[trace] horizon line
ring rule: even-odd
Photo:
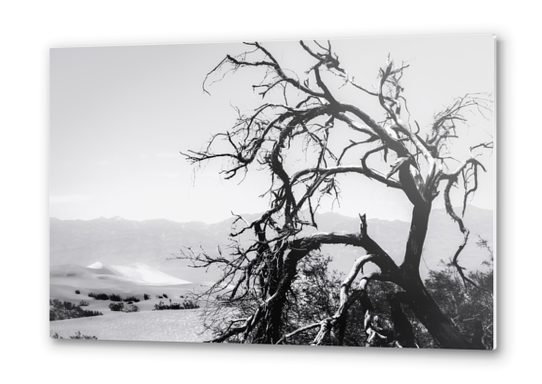
[[[90,221],[102,219],[109,220],[120,220],[136,222],[155,221],[163,220],[181,224],[190,223],[201,223],[209,225],[223,222],[237,216],[259,215],[261,212],[257,213],[245,213],[238,215],[233,214],[229,217],[217,221],[207,222],[200,220],[179,221],[172,219],[164,218],[134,219],[128,219],[117,215],[108,217],[102,216],[89,219],[63,219],[53,216],[49,216],[49,220],[55,219],[61,221]],[[329,213],[348,218],[355,219],[356,217],[332,211],[327,211],[325,212],[319,212],[315,214],[317,215],[329,214]],[[385,219],[377,217],[368,218],[368,220],[397,221],[409,222],[401,219]],[[472,207],[477,209],[494,212],[495,209],[482,208],[472,204],[467,207]],[[444,211],[446,208],[432,208],[432,211]],[[454,207],[454,209],[463,208],[461,207]]]

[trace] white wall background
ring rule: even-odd
[[[244,0],[188,2],[160,1],[93,1],[86,2],[62,1],[20,1],[0,4],[0,176],[0,258],[2,367],[0,377],[12,382],[94,383],[98,381],[142,383],[151,381],[244,382],[329,382],[338,380],[391,382],[397,380],[450,383],[484,381],[488,382],[540,376],[537,365],[539,321],[538,292],[541,254],[534,244],[538,234],[541,123],[540,119],[541,55],[539,11],[531,3],[516,1],[509,7],[490,1],[401,1],[353,2],[338,0],[330,2],[278,0],[266,3]],[[172,43],[219,42],[249,40],[473,33],[488,33],[498,35],[499,67],[498,91],[499,107],[499,218],[498,245],[499,309],[498,350],[494,352],[422,351],[253,347],[99,342],[55,342],[48,337],[48,50],[52,47]]]

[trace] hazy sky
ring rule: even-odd
[[[230,212],[247,213],[264,211],[268,199],[257,197],[268,189],[268,181],[263,174],[250,176],[239,186],[240,179],[227,181],[218,174],[222,164],[218,161],[196,171],[178,152],[192,149],[199,150],[212,133],[227,130],[237,115],[231,105],[244,109],[254,106],[258,99],[250,90],[250,81],[257,79],[258,71],[232,73],[210,87],[211,97],[202,91],[202,83],[206,74],[228,54],[241,53],[245,47],[240,44],[192,45],[72,48],[51,49],[50,216],[65,219],[87,219],[117,216],[137,220],[164,218],[179,221],[198,220],[212,222],[230,217]],[[405,71],[403,82],[410,112],[422,127],[430,124],[434,115],[457,97],[469,92],[494,92],[494,42],[490,35],[337,40],[332,42],[344,68],[367,88],[376,83],[378,71],[390,53],[396,62],[405,61],[411,66]],[[411,208],[400,193],[369,182],[360,176],[341,181],[344,199],[336,211],[352,216],[365,212],[371,217],[407,219]],[[296,41],[265,44],[288,69],[305,68],[305,55]],[[494,204],[493,158],[488,158],[488,173],[481,176],[480,189],[471,204],[490,209]],[[474,116],[461,143],[485,140],[492,134],[494,123]],[[344,96],[354,103],[360,93],[345,91]],[[378,111],[374,106],[367,106],[367,112]]]

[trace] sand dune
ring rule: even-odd
[[[162,301],[166,303],[182,303],[192,292],[205,288],[200,284],[193,283],[173,277],[141,263],[126,265],[107,265],[97,262],[87,267],[72,265],[51,266],[50,298],[71,302],[77,305],[81,300],[87,301],[86,310],[102,312],[101,316],[54,321],[50,322],[50,335],[56,334],[66,339],[80,331],[83,335],[95,336],[102,340],[165,341],[188,342],[200,342],[210,337],[209,333],[201,335],[204,330],[199,309],[153,311],[154,306]],[[112,300],[98,300],[88,295],[92,292],[96,293],[117,294],[123,298],[134,297],[141,301],[134,302],[139,311],[135,313],[112,312],[109,306]]]
[[[95,263],[87,267],[79,266],[75,264],[55,266],[51,266],[50,273],[50,299],[68,300],[77,305],[81,300],[91,300],[89,309],[101,311],[109,311],[105,302],[89,299],[88,294],[92,292],[96,293],[117,294],[123,297],[134,296],[143,301],[143,293],[149,294],[153,298],[159,295],[166,294],[170,297],[175,298],[196,291],[200,291],[205,288],[203,284],[193,283],[166,274],[144,264],[139,263],[128,265],[105,265],[101,263]],[[148,301],[141,305],[142,310],[151,309],[153,304]]]
[[[145,285],[176,285],[191,284],[191,282],[177,278],[162,272],[142,263],[136,263],[128,265],[105,265],[100,262],[95,263],[86,267],[87,271],[94,273],[96,278],[103,279],[109,279],[107,278],[126,280]]]
[[[191,284],[191,282],[171,276],[142,263],[135,263],[128,265],[105,265],[99,262],[97,262],[87,267],[80,266],[74,264],[51,266],[50,273],[51,278],[79,278],[88,279],[115,280],[127,282],[131,282],[142,285],[176,285]]]

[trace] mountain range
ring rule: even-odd
[[[177,259],[186,247],[216,255],[219,245],[226,253],[234,217],[211,225],[201,222],[189,222],[181,223],[163,219],[140,221],[126,220],[118,217],[92,220],[63,220],[50,218],[50,266],[70,264],[88,266],[98,262],[115,265],[127,265],[135,263],[143,263],[175,277],[196,282],[212,281],[219,277],[218,271],[190,268],[190,261]],[[431,215],[420,271],[423,277],[427,276],[428,269],[442,269],[441,260],[447,261],[452,257],[462,240],[462,235],[457,226],[443,210],[435,209]],[[469,206],[463,219],[471,232],[470,240],[460,257],[460,264],[470,270],[483,269],[482,262],[489,259],[489,253],[475,244],[481,237],[493,248],[493,211]],[[368,234],[400,264],[409,230],[409,222],[368,219]],[[319,224],[318,230],[311,228],[305,232],[355,232],[359,230],[359,219],[333,213],[318,214],[316,220]],[[334,245],[322,247],[322,251],[334,257],[330,267],[345,273],[349,271],[355,258],[363,255],[365,251],[349,246]],[[248,221],[257,218],[256,214],[243,216]],[[250,241],[250,233],[242,238],[242,242]]]

